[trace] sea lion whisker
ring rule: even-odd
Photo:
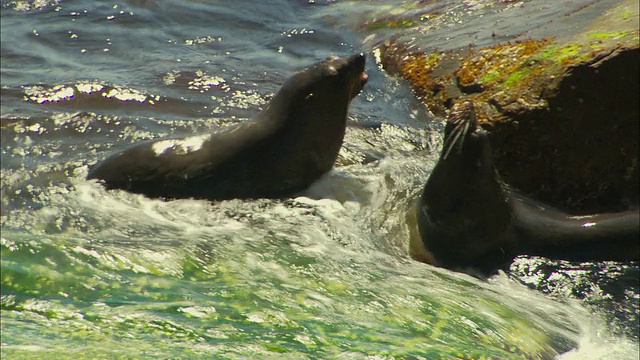
[[[446,137],[445,142],[445,152],[443,157],[445,160],[456,145],[462,134],[463,137],[462,140],[463,141],[466,134],[464,123],[457,119],[455,119],[459,121],[451,122],[456,125],[451,131],[451,133]],[[468,130],[468,123],[466,127]]]
[[[471,125],[469,121],[464,121],[464,126],[462,132],[462,136],[460,140],[459,149],[459,153],[461,153],[463,149],[464,144],[468,131],[469,133],[470,125]]]

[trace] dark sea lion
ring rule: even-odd
[[[221,200],[235,198],[278,198],[291,196],[303,190],[332,168],[342,145],[350,102],[360,91],[368,79],[364,71],[366,57],[363,53],[346,57],[331,57],[295,73],[289,78],[264,110],[252,120],[215,133],[176,139],[156,140],[135,145],[101,162],[89,172],[88,179],[99,179],[109,189],[121,189],[151,197]]]
[[[509,264],[516,255],[537,255],[550,258],[580,261],[618,260],[640,260],[640,216],[638,212],[607,213],[585,216],[573,216],[540,204],[519,194],[502,182],[494,166],[491,148],[487,134],[478,125],[472,101],[465,101],[455,105],[446,122],[443,149],[439,160],[430,175],[418,203],[416,215],[421,244],[412,239],[412,253],[421,260],[439,266],[456,270],[474,269],[484,273],[490,273]]]

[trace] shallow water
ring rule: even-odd
[[[363,17],[397,7],[397,2],[251,2],[151,1],[134,0],[121,2],[1,1],[2,140],[2,355],[11,358],[344,358],[348,359],[423,356],[427,358],[547,358],[574,348],[562,358],[634,358],[637,354],[638,292],[632,286],[610,291],[598,284],[616,283],[617,277],[637,277],[637,265],[583,264],[575,268],[541,259],[520,259],[514,265],[514,277],[502,274],[486,282],[412,261],[407,254],[409,228],[405,216],[438,156],[441,122],[415,101],[405,83],[385,75],[369,55],[367,70],[370,81],[352,104],[350,120],[355,123],[384,122],[380,130],[349,128],[337,167],[300,197],[286,200],[227,201],[214,203],[194,200],[161,201],[119,191],[108,192],[94,182],[84,180],[90,165],[140,140],[202,133],[247,119],[265,104],[291,72],[332,54],[345,55],[361,51],[371,55],[373,45],[395,30],[362,28]],[[460,13],[460,27],[452,20],[433,26],[435,42],[453,27],[461,31],[476,16],[500,18],[513,7],[513,16],[526,16],[529,3],[475,3],[463,1],[425,3],[444,14]],[[584,292],[571,287],[572,279],[583,279]],[[536,14],[540,23],[557,15]],[[461,44],[468,42],[462,35],[451,34]],[[604,280],[586,276],[601,273]],[[530,290],[527,283],[544,291]]]

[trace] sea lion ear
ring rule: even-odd
[[[325,74],[328,76],[337,76],[338,74],[338,73],[337,69],[333,66],[327,66],[325,70]]]

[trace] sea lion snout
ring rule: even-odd
[[[360,74],[359,76],[360,84],[361,89],[368,81],[368,76],[364,70],[366,62],[366,56],[364,53],[360,53],[351,56],[349,60],[349,64],[355,67]]]
[[[366,60],[366,55],[363,53],[358,53],[360,54],[355,54],[349,57],[348,63],[353,66],[357,67],[360,71],[363,71],[365,66]]]
[[[358,53],[348,57],[346,63],[346,68],[348,68],[349,73],[357,76],[357,88],[352,96],[355,97],[368,81],[368,76],[365,72],[366,56],[364,53]]]

